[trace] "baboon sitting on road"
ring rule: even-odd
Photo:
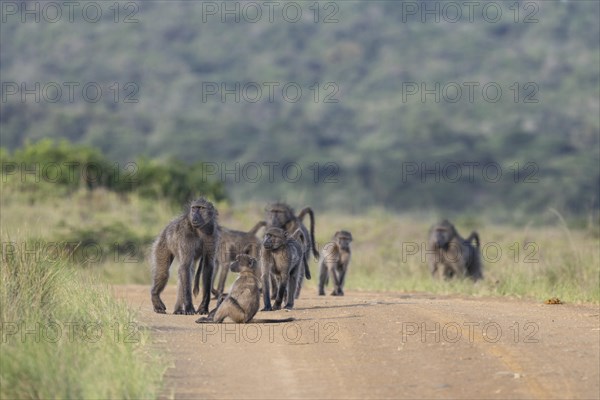
[[[256,276],[256,272],[259,268],[256,259],[246,254],[239,254],[229,266],[232,272],[239,272],[239,276],[234,282],[228,295],[220,298],[217,308],[211,311],[207,317],[202,317],[195,321],[198,323],[222,323],[227,317],[236,323],[246,323],[250,322],[259,323],[270,323],[289,322],[294,320],[294,318],[280,319],[253,319],[259,308],[260,301],[259,286],[259,281]]]
[[[330,278],[333,280],[334,289],[331,295],[336,296],[344,296],[343,288],[348,267],[351,257],[351,253],[350,244],[353,240],[352,235],[349,231],[339,231],[334,234],[332,242],[326,244],[323,250],[323,254],[320,266],[319,295],[325,295],[324,289]]]
[[[206,322],[212,322],[221,323],[228,317],[236,323],[247,323],[254,317],[258,310],[260,304],[259,281],[256,276],[256,272],[259,268],[256,259],[246,254],[239,254],[229,266],[224,265],[225,268],[229,267],[232,272],[239,272],[239,276],[233,284],[229,294],[225,296],[215,310],[211,311],[208,318],[201,318],[195,321],[199,323]]]
[[[430,271],[433,277],[440,274],[446,279],[456,276],[461,277],[467,276],[476,281],[483,278],[481,258],[479,249],[480,245],[479,237],[477,232],[472,232],[467,239],[463,239],[458,233],[453,225],[447,219],[431,227],[429,233],[429,251],[434,250],[435,254],[428,254],[429,260]],[[475,241],[475,246],[470,242]]]
[[[212,292],[217,298],[223,294],[230,263],[235,259],[238,254],[245,253],[256,259],[259,258],[260,241],[256,236],[257,231],[266,225],[266,221],[260,221],[248,232],[239,231],[226,228],[221,226],[220,229],[220,243],[217,258],[217,263],[214,277],[219,276],[217,287],[213,288]],[[257,276],[260,280],[260,268],[256,268]]]
[[[178,273],[179,277],[177,299],[174,310],[174,314],[194,314],[195,312],[192,300],[192,279],[195,263],[198,262],[194,287],[194,295],[198,295],[199,277],[202,272],[203,290],[202,300],[197,312],[201,314],[207,314],[210,298],[210,288],[214,266],[214,260],[219,238],[217,219],[218,214],[212,203],[203,198],[201,198],[192,202],[185,213],[169,223],[156,239],[152,247],[153,284],[151,290],[151,298],[155,313],[166,313],[166,308],[160,297],[168,281],[170,266],[176,256],[179,263]]]
[[[286,309],[293,309],[295,295],[300,277],[303,273],[302,269],[303,265],[303,250],[302,245],[287,232],[282,229],[274,227],[271,227],[266,230],[263,240],[261,252],[261,262],[263,286],[263,294],[264,306],[263,311],[280,310],[284,297],[287,293],[287,300]],[[270,289],[271,277],[275,277],[273,290],[276,290],[276,294],[275,303],[271,307]]]

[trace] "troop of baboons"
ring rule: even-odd
[[[151,257],[153,276],[151,299],[155,313],[166,313],[166,306],[159,297],[168,282],[170,265],[177,259],[178,265],[178,288],[174,314],[209,314],[198,319],[197,323],[221,323],[227,319],[237,323],[259,322],[272,323],[290,321],[294,318],[278,319],[253,319],[260,308],[261,291],[263,300],[263,311],[279,310],[285,300],[285,309],[292,310],[301,290],[303,279],[311,279],[309,261],[311,254],[319,260],[319,252],[315,242],[315,216],[311,207],[304,207],[297,216],[289,205],[279,202],[268,205],[265,210],[265,220],[257,222],[248,232],[229,229],[219,225],[217,210],[211,202],[202,197],[188,204],[184,213],[170,222],[157,237],[152,246]],[[434,255],[428,259],[431,277],[446,279],[467,277],[475,281],[483,279],[479,235],[474,231],[464,240],[451,222],[444,220],[430,227],[426,249]],[[330,241],[323,246],[320,261],[318,295],[325,295],[325,288],[330,280],[333,286],[332,296],[344,296],[344,286],[351,258],[352,233],[346,230],[337,230]],[[228,270],[239,274],[226,295],[224,289]],[[202,299],[198,309],[194,309],[192,297],[199,294],[200,278],[202,276]],[[209,312],[211,293],[217,297],[217,306]],[[304,225],[303,220],[307,214],[310,218],[310,230]],[[262,240],[256,235],[264,227]],[[217,286],[213,288],[217,274],[219,278]]]

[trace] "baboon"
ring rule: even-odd
[[[259,281],[255,274],[258,269],[256,258],[246,254],[240,254],[235,257],[235,259],[229,266],[225,265],[222,266],[240,274],[232,286],[228,295],[220,299],[220,303],[215,310],[211,311],[208,318],[201,318],[195,322],[212,322],[221,323],[224,319],[228,317],[236,323],[248,323],[258,311],[260,303]]]
[[[233,272],[238,272],[239,276],[235,281],[232,286],[229,294],[220,298],[219,303],[215,309],[211,311],[207,317],[202,317],[195,321],[198,323],[222,323],[226,318],[230,318],[234,323],[263,322],[289,322],[294,320],[294,318],[266,320],[252,320],[259,308],[260,303],[259,282],[255,272],[259,269],[255,258],[246,254],[238,254],[235,259],[228,267]]]
[[[475,231],[471,233],[467,239],[463,239],[458,233],[453,225],[448,220],[444,220],[439,223],[432,226],[429,232],[429,251],[433,250],[435,253],[431,255],[429,260],[430,272],[434,278],[439,272],[446,279],[454,277],[469,277],[475,281],[483,278],[481,258],[479,249],[480,245],[479,235]],[[475,246],[470,242],[475,241]]]
[[[334,287],[333,291],[330,295],[337,296],[344,296],[343,288],[348,267],[351,257],[351,253],[350,244],[353,240],[351,232],[342,230],[335,233],[333,237],[333,241],[325,245],[320,266],[319,295],[325,295],[324,289],[331,277]]]
[[[239,231],[226,228],[222,226],[220,228],[220,242],[217,257],[216,269],[213,277],[213,281],[219,276],[217,287],[212,289],[212,292],[217,298],[223,294],[224,289],[230,264],[238,254],[245,253],[256,259],[259,258],[260,241],[256,236],[257,231],[266,225],[266,221],[260,221],[248,232]],[[260,269],[256,268],[258,278],[260,279]]]
[[[192,278],[195,263],[198,262],[194,285],[194,295],[198,295],[200,274],[202,272],[203,293],[202,300],[197,312],[201,314],[207,314],[210,300],[210,288],[214,266],[214,261],[219,239],[219,231],[217,221],[218,213],[213,204],[204,198],[200,198],[189,205],[185,213],[171,221],[163,230],[154,242],[152,248],[151,256],[153,271],[153,282],[151,290],[151,298],[155,313],[166,313],[166,308],[159,296],[168,282],[170,265],[176,257],[179,263],[178,273],[179,277],[177,299],[174,310],[174,314],[194,314],[195,312],[192,300]]]
[[[302,234],[302,240],[304,260],[304,274],[301,274],[299,283],[297,287],[296,298],[299,297],[304,277],[310,281],[311,276],[308,264],[311,251],[316,260],[320,257],[315,244],[314,231],[315,222],[313,210],[309,207],[304,207],[296,217],[293,209],[287,204],[278,202],[268,205],[265,210],[266,212],[267,227],[275,227],[283,229],[291,234],[300,229]],[[302,222],[305,215],[309,214],[310,220],[310,233]]]
[[[264,306],[263,311],[270,311],[280,309],[284,296],[287,296],[286,309],[292,309],[294,304],[295,295],[300,278],[303,274],[302,268],[303,258],[303,249],[300,243],[295,239],[286,231],[280,228],[271,227],[266,229],[262,244],[261,255],[261,264],[263,284],[263,294]],[[274,277],[274,292],[276,289],[276,297],[272,308],[270,295],[271,285],[271,277]]]

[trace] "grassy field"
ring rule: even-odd
[[[0,312],[2,320],[2,350],[0,384],[2,398],[52,398],[69,397],[92,398],[130,398],[155,397],[166,366],[149,349],[149,336],[137,323],[134,314],[111,296],[109,283],[149,283],[151,279],[147,253],[154,236],[182,209],[165,201],[147,201],[135,195],[120,195],[104,190],[82,190],[66,195],[43,185],[29,192],[12,185],[4,185],[2,192],[2,261],[0,296]],[[470,281],[434,281],[429,275],[426,261],[425,242],[429,225],[438,219],[437,215],[395,215],[375,208],[364,215],[348,216],[316,210],[316,239],[319,249],[340,229],[351,230],[354,236],[352,261],[346,287],[350,290],[410,291],[481,296],[508,296],[542,301],[553,296],[570,303],[600,303],[599,282],[600,265],[598,225],[591,222],[588,228],[571,229],[558,213],[548,210],[548,225],[518,228],[493,224],[484,217],[466,215],[454,221],[465,237],[474,228],[481,235],[485,279],[475,284]],[[217,205],[222,225],[238,229],[248,229],[263,216],[263,204],[230,205],[222,203]],[[305,283],[305,290],[316,290],[317,264],[312,261],[313,280]],[[171,284],[176,284],[176,274],[171,274]]]

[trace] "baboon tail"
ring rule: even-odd
[[[295,320],[295,318],[289,317],[291,318],[279,319],[253,319],[248,323],[280,323],[291,322]]]
[[[313,255],[317,261],[319,258],[319,254],[316,247],[315,243],[314,226],[315,226],[314,215],[313,210],[309,207],[304,207],[300,212],[298,216],[299,220],[303,220],[304,216],[308,213],[310,218],[310,237],[311,235],[310,241],[312,249]]]
[[[473,231],[467,240],[469,243],[474,240],[475,242],[476,247],[479,248],[480,246],[480,239],[478,233],[475,231]]]
[[[305,276],[307,280],[311,280],[311,275],[308,263],[306,259],[306,257],[302,256],[305,270]]]
[[[201,271],[202,269],[203,259],[200,259],[199,263],[198,261],[198,266],[196,270],[194,280],[193,293],[195,297],[197,296],[199,292],[200,280]]]
[[[267,225],[266,222],[267,221],[260,221],[247,233],[254,235],[258,232],[259,229]]]

